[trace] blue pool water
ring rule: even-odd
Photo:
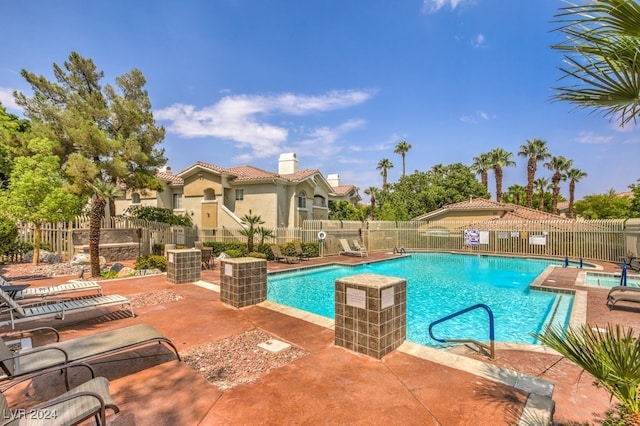
[[[586,285],[595,286],[608,287],[612,287],[622,285],[621,274],[610,274],[604,273],[586,272]],[[627,277],[627,286],[632,287],[640,287],[640,275],[632,275],[628,274]]]
[[[547,260],[438,253],[417,253],[404,258],[358,266],[331,266],[269,275],[267,298],[272,301],[333,319],[335,314],[334,285],[336,279],[363,273],[370,273],[407,279],[407,340],[429,346],[441,346],[429,337],[428,328],[430,323],[438,319],[478,303],[487,304],[495,315],[495,340],[504,342],[535,343],[532,333],[540,332],[548,321],[566,327],[570,313],[573,297],[569,295],[528,289],[530,284],[548,265],[563,263]],[[478,310],[434,326],[435,337],[447,339],[471,338],[480,341],[489,341],[489,328],[486,311]]]

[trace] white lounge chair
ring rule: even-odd
[[[80,312],[102,308],[116,306],[126,307],[130,310],[132,318],[134,315],[132,303],[126,298],[119,295],[107,295],[92,297],[69,299],[45,299],[35,302],[19,304],[7,293],[0,288],[0,320],[0,326],[9,325],[14,329],[16,323],[31,321],[47,318],[55,318],[64,319],[66,314],[70,312]]]
[[[83,292],[95,292],[99,295],[103,295],[102,287],[95,281],[73,281],[53,286],[29,287],[18,291],[12,295],[13,299],[18,300],[50,297],[59,295]],[[4,278],[0,277],[0,288],[14,285],[16,284],[6,281]]]
[[[339,240],[343,250],[339,253],[345,255],[359,256],[362,257],[366,254],[362,252],[361,251],[352,249],[346,239],[341,239]]]
[[[366,247],[360,245],[359,241],[355,239],[353,241],[353,245],[356,250],[362,252],[360,253],[364,253],[365,256],[368,256],[368,252],[366,248]]]

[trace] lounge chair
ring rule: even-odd
[[[361,246],[358,240],[354,239],[353,241],[353,245],[356,250],[362,252],[360,253],[364,253],[365,256],[368,256],[368,254],[367,250],[365,246]]]
[[[94,416],[98,425],[106,425],[106,409],[111,409],[114,413],[118,413],[119,409],[113,400],[109,392],[109,381],[103,377],[96,377],[55,398],[31,408],[26,409],[10,408],[5,396],[0,393],[0,407],[1,425],[19,425],[28,426],[37,425],[58,426],[74,425]]]
[[[362,257],[366,254],[362,252],[361,251],[352,249],[346,239],[341,239],[339,240],[343,250],[339,253],[345,255],[359,256]]]
[[[4,340],[0,340],[0,381],[12,381],[9,385],[4,385],[5,389],[44,372],[57,371],[63,369],[66,374],[68,367],[83,366],[88,367],[93,372],[92,368],[84,363],[91,360],[152,343],[165,344],[172,348],[180,361],[178,350],[170,340],[150,325],[144,324],[130,326],[51,343],[14,353],[9,349]],[[21,335],[42,329],[21,331]],[[59,338],[57,330],[46,327],[45,329],[54,331]]]
[[[16,323],[31,321],[48,318],[55,318],[64,319],[66,314],[70,312],[74,313],[114,306],[127,306],[131,313],[132,318],[134,315],[132,303],[126,298],[119,295],[107,295],[92,297],[65,299],[45,299],[35,302],[19,304],[6,292],[0,288],[0,320],[0,326],[9,325],[14,329]]]
[[[271,245],[270,247],[272,252],[274,256],[274,260],[279,261],[283,261],[287,263],[296,263],[300,261],[300,259],[296,257],[292,256],[287,256],[283,255],[281,251],[279,246],[275,245]]]
[[[30,287],[17,291],[12,297],[17,300],[39,298],[43,298],[61,295],[79,292],[95,292],[99,295],[103,295],[102,287],[95,281],[73,281],[73,280],[66,283],[52,286]],[[0,288],[15,285],[7,281],[4,278],[0,277]]]
[[[294,247],[296,254],[300,260],[308,259],[311,257],[308,253],[304,251],[301,245],[301,244],[296,242],[295,244],[294,242]]]
[[[640,288],[636,287],[618,286],[611,288],[608,294],[606,303],[609,308],[612,309],[616,303],[622,301],[629,302],[633,302],[640,303]]]

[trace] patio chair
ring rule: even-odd
[[[68,368],[78,366],[87,367],[94,377],[93,370],[86,362],[130,349],[154,343],[170,345],[180,362],[180,356],[176,347],[170,340],[152,326],[145,324],[140,324],[131,326],[115,329],[62,341],[59,341],[59,333],[54,328],[46,327],[12,333],[12,336],[18,334],[22,336],[39,331],[53,331],[57,337],[55,342],[20,351],[16,353],[12,352],[4,340],[0,339],[0,381],[10,381],[9,385],[3,385],[1,391],[5,390],[36,375],[48,372],[63,370],[65,374],[65,382],[69,390],[68,379],[66,375]]]
[[[9,325],[14,329],[16,323],[52,318],[64,319],[66,314],[70,312],[75,313],[115,306],[127,306],[131,313],[131,317],[135,317],[132,304],[128,299],[123,296],[117,295],[107,295],[81,298],[61,299],[44,299],[34,302],[20,304],[0,287],[0,326]]]
[[[358,250],[353,250],[346,239],[340,239],[339,241],[342,246],[342,250],[343,249],[340,253],[340,254],[347,255],[359,256],[363,257],[364,253]]]
[[[360,253],[364,253],[365,256],[368,256],[368,252],[365,246],[361,246],[358,240],[356,239],[353,240],[353,245],[356,250],[362,252]]]
[[[67,283],[52,286],[30,287],[19,290],[12,294],[13,299],[20,300],[38,298],[43,298],[79,292],[85,292],[94,291],[99,295],[103,295],[102,287],[95,281],[74,281],[72,280]],[[14,284],[7,281],[4,278],[0,277],[0,288],[13,286]]]
[[[270,247],[274,257],[274,260],[281,262],[283,261],[287,263],[296,263],[300,261],[300,259],[296,257],[292,256],[287,256],[283,255],[281,251],[279,246],[275,245],[271,245]]]
[[[38,425],[57,426],[75,425],[94,416],[98,425],[106,425],[106,409],[111,409],[114,413],[118,413],[119,409],[113,400],[109,392],[109,381],[103,377],[96,377],[55,398],[33,407],[27,409],[9,408],[9,404],[4,395],[0,394],[0,425],[33,426]]]
[[[606,304],[611,310],[616,303],[621,301],[630,302],[640,303],[640,288],[636,287],[619,286],[615,286],[608,292]]]
[[[311,255],[304,251],[301,245],[301,244],[296,242],[295,244],[294,242],[294,247],[296,254],[300,260],[310,259]]]

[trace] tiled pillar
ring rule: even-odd
[[[406,340],[406,279],[369,274],[362,274],[338,279],[335,282],[335,345],[380,359],[400,346]]]
[[[222,302],[237,308],[253,305],[262,302],[266,300],[267,290],[267,260],[250,257],[244,257],[242,258],[228,258],[220,260],[220,299]]]
[[[181,249],[177,250],[167,250],[167,280],[172,283],[177,284],[195,282],[201,280],[201,254],[200,250],[186,249]]]

